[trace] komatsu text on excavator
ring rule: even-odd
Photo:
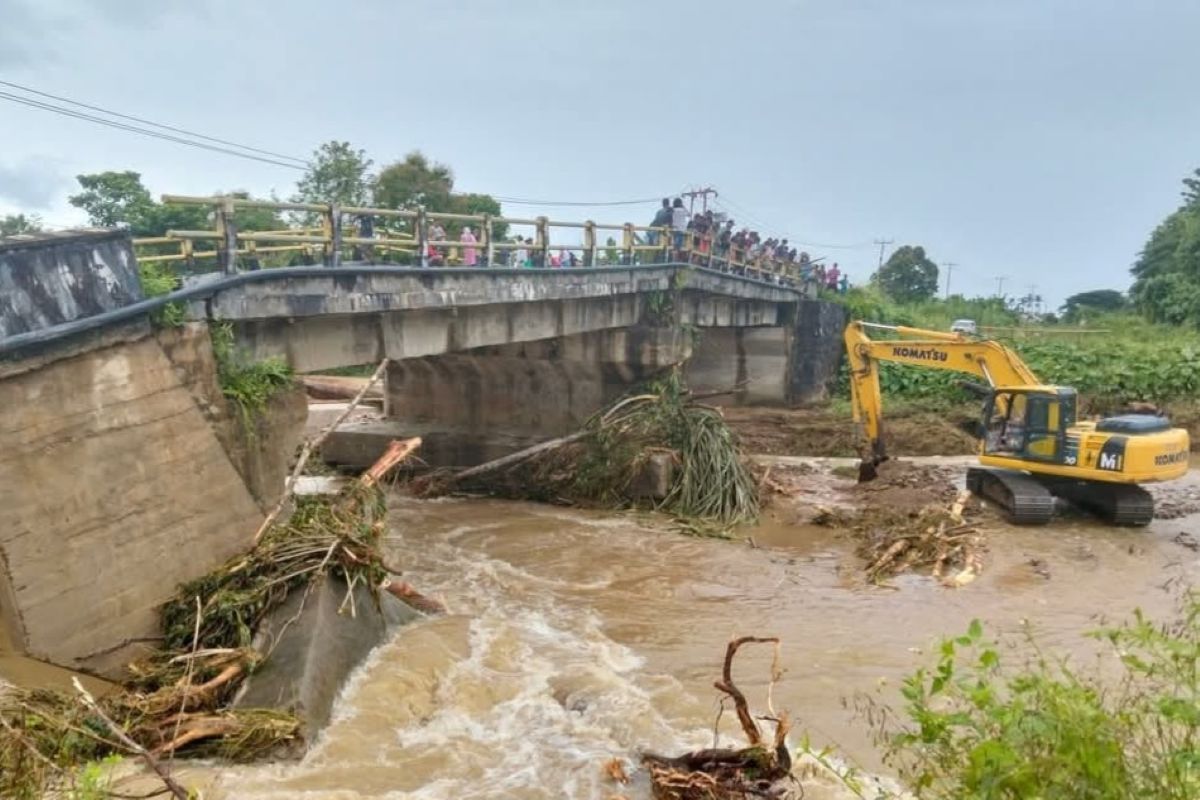
[[[970,385],[984,398],[979,465],[968,470],[968,489],[1000,506],[1013,522],[1042,525],[1050,520],[1057,496],[1116,525],[1145,526],[1153,517],[1153,497],[1137,484],[1171,480],[1187,473],[1190,447],[1187,430],[1172,427],[1165,417],[1149,414],[1129,414],[1085,422],[1077,417],[1077,394],[1074,388],[1042,384],[1016,352],[1000,343],[959,334],[854,321],[844,331],[849,360],[854,418],[864,426],[870,451],[863,461],[862,478],[872,478],[876,466],[887,458],[883,438],[879,362],[886,361],[971,374],[987,382]],[[888,330],[890,338],[872,340],[868,330]]]

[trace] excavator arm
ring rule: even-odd
[[[959,334],[901,326],[894,326],[855,321],[847,326],[844,336],[849,361],[852,405],[855,421],[863,425],[870,450],[862,468],[869,472],[887,458],[882,429],[882,397],[879,378],[879,363],[884,361],[916,365],[925,368],[961,372],[982,378],[989,387],[1006,386],[1033,386],[1039,383],[1036,376],[1014,351],[994,341],[974,340]],[[872,329],[889,331],[898,338],[872,340],[867,332]]]

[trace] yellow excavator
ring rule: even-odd
[[[869,447],[860,470],[860,480],[873,478],[877,466],[887,459],[883,438],[879,363],[884,361],[970,374],[987,382],[966,384],[984,400],[978,467],[969,468],[966,488],[1000,506],[1013,523],[1044,524],[1051,519],[1057,496],[1116,525],[1143,526],[1153,519],[1152,495],[1137,484],[1173,480],[1188,471],[1190,445],[1187,430],[1172,427],[1165,417],[1152,414],[1127,414],[1091,421],[1080,421],[1075,388],[1043,384],[1015,351],[998,342],[962,334],[853,321],[843,333],[849,360],[854,419],[864,427]],[[887,338],[871,339],[871,330],[887,331]]]

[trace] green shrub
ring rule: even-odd
[[[138,266],[143,296],[149,298],[165,295],[176,290],[179,286],[179,279],[166,264],[155,262],[140,262]],[[172,302],[151,313],[151,318],[154,323],[162,327],[179,327],[185,322],[185,305]]]
[[[253,432],[255,421],[265,408],[267,403],[276,392],[291,385],[293,380],[293,371],[282,358],[270,358],[257,362],[246,362],[244,354],[236,352],[232,327],[229,323],[215,323],[210,327],[213,350],[217,363],[219,384],[225,397],[234,404],[247,431]]]
[[[936,800],[1014,800],[1021,798],[1057,798],[1063,800],[1178,800],[1200,797],[1200,593],[1187,596],[1178,620],[1159,626],[1138,613],[1133,621],[1091,635],[1114,649],[1122,674],[1112,681],[1041,654],[1030,636],[1034,654],[1020,669],[1004,665],[1000,648],[984,640],[981,625],[974,621],[965,636],[943,641],[936,667],[918,670],[902,683],[903,715],[869,701],[863,704],[885,750],[885,760],[917,798]]]

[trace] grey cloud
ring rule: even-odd
[[[61,191],[70,182],[57,161],[42,157],[30,157],[19,162],[8,164],[0,162],[0,198],[21,209],[42,210],[51,208]]]
[[[45,28],[43,16],[32,5],[22,0],[0,0],[0,68],[23,67],[39,59],[40,44],[44,40]]]
[[[93,36],[96,32],[88,22],[97,22],[113,28],[149,28],[170,17],[177,16],[204,17],[208,12],[206,0],[106,0],[99,2],[84,0],[49,0],[40,3],[35,0],[0,0],[0,69],[27,67],[55,59],[62,40],[83,31]]]

